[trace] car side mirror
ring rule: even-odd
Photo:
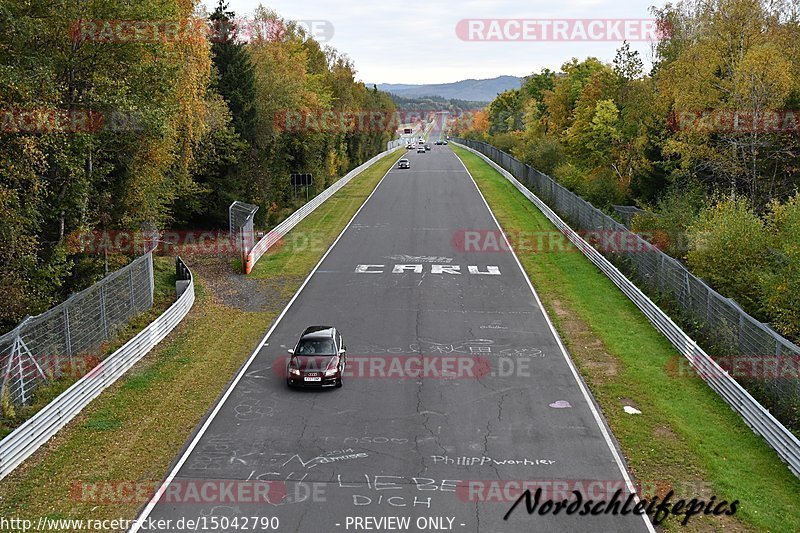
[[[288,353],[293,355],[295,352],[295,350],[293,349],[288,349]]]
[[[343,348],[339,350],[339,355],[343,355],[346,351],[346,348]]]

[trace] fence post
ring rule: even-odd
[[[19,378],[20,396],[21,398],[20,403],[24,405],[26,403],[24,381],[24,376],[22,366],[22,359],[21,355],[17,355]],[[12,358],[14,353],[17,353],[20,349],[19,345],[20,341],[19,335],[17,335],[14,342],[14,346],[12,350]]]
[[[100,288],[100,308],[102,325],[104,334],[104,338],[108,338],[108,328],[106,312],[106,295],[105,284],[102,284]]]
[[[743,347],[744,333],[744,324],[745,320],[743,312],[737,309],[739,318],[739,323],[737,341],[738,346],[740,353],[744,353]]]
[[[25,385],[25,371],[23,365],[23,356],[27,356],[31,361],[42,378],[45,379],[46,375],[27,346],[21,338],[22,326],[31,318],[27,316],[20,325],[15,330],[15,335],[8,363],[6,367],[6,375],[4,379],[4,385],[0,391],[0,395],[4,394],[5,388],[6,380],[9,379],[14,357],[17,357],[17,367],[20,397],[20,404],[26,404]]]
[[[248,268],[248,257],[250,250],[248,250],[245,241],[245,227],[243,226],[239,228],[239,232],[238,239],[241,257],[242,265],[243,270],[245,274],[249,274]]]
[[[148,277],[149,291],[149,303],[148,307],[152,306],[154,299],[154,275],[153,256],[153,252],[151,251],[147,254],[146,267]]]
[[[232,209],[235,204],[237,204],[235,200],[229,207],[229,239],[233,240],[235,236],[233,232],[233,213]]]
[[[71,333],[70,327],[69,308],[69,302],[72,301],[68,299],[63,306],[64,314],[65,346],[67,354],[69,360],[70,368],[73,368],[73,355]],[[58,356],[56,353],[56,369],[58,369]]]
[[[572,210],[573,222],[576,225],[578,229],[582,229],[580,219],[580,205],[575,195],[572,196],[567,197],[571,199],[573,208]]]
[[[11,349],[8,355],[8,359],[4,369],[3,376],[2,385],[0,385],[0,398],[4,394],[10,379],[12,362],[13,362],[13,357],[16,341],[16,336],[11,345]],[[17,329],[17,336],[19,333]]]
[[[135,314],[137,307],[136,309],[135,293],[133,285],[133,269],[128,269],[128,276],[129,280],[128,280],[130,299],[131,312]]]
[[[689,274],[688,270],[683,270],[684,278],[684,287],[685,291],[683,292],[684,296],[684,300],[682,303],[687,307],[691,306],[692,299],[691,286],[689,278]]]

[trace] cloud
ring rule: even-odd
[[[490,78],[505,74],[526,75],[545,67],[555,70],[572,57],[584,58],[592,55],[610,63],[622,42],[465,42],[456,37],[455,28],[459,20],[467,18],[650,18],[649,4],[640,0],[565,0],[558,2],[500,0],[490,3],[483,0],[470,0],[458,3],[432,2],[427,3],[342,0],[275,0],[266,4],[285,18],[296,20],[329,20],[335,27],[335,36],[328,44],[352,58],[361,79],[369,83],[444,83],[469,78]],[[230,0],[230,8],[240,16],[251,14],[260,2],[256,0]],[[640,51],[646,63],[650,56],[648,43],[632,43],[632,48]],[[212,10],[217,0],[203,0],[208,9]]]

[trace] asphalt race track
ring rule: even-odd
[[[449,146],[433,146],[429,153],[408,152],[411,170],[392,169],[328,253],[197,436],[177,462],[177,472],[164,498],[142,514],[153,521],[171,519],[170,531],[203,531],[202,524],[179,528],[178,519],[201,519],[208,530],[306,532],[367,531],[648,531],[642,516],[528,514],[521,503],[507,520],[502,519],[520,493],[519,482],[554,488],[542,500],[585,488],[584,498],[611,499],[613,486],[626,487],[617,452],[561,348],[514,255],[490,241],[498,235],[496,222],[468,173]],[[284,380],[287,352],[307,325],[335,325],[343,333],[350,363],[342,389],[289,390]],[[192,498],[192,489],[213,486],[231,488],[235,496]],[[265,489],[261,502],[248,491]],[[475,234],[484,250],[473,250]]]

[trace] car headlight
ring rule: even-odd
[[[297,375],[299,376],[301,374],[299,369],[295,367],[290,367],[289,370],[289,374],[293,375]]]
[[[333,361],[332,361],[325,371],[325,376],[328,377],[333,376],[337,373],[338,369],[338,359]]]

